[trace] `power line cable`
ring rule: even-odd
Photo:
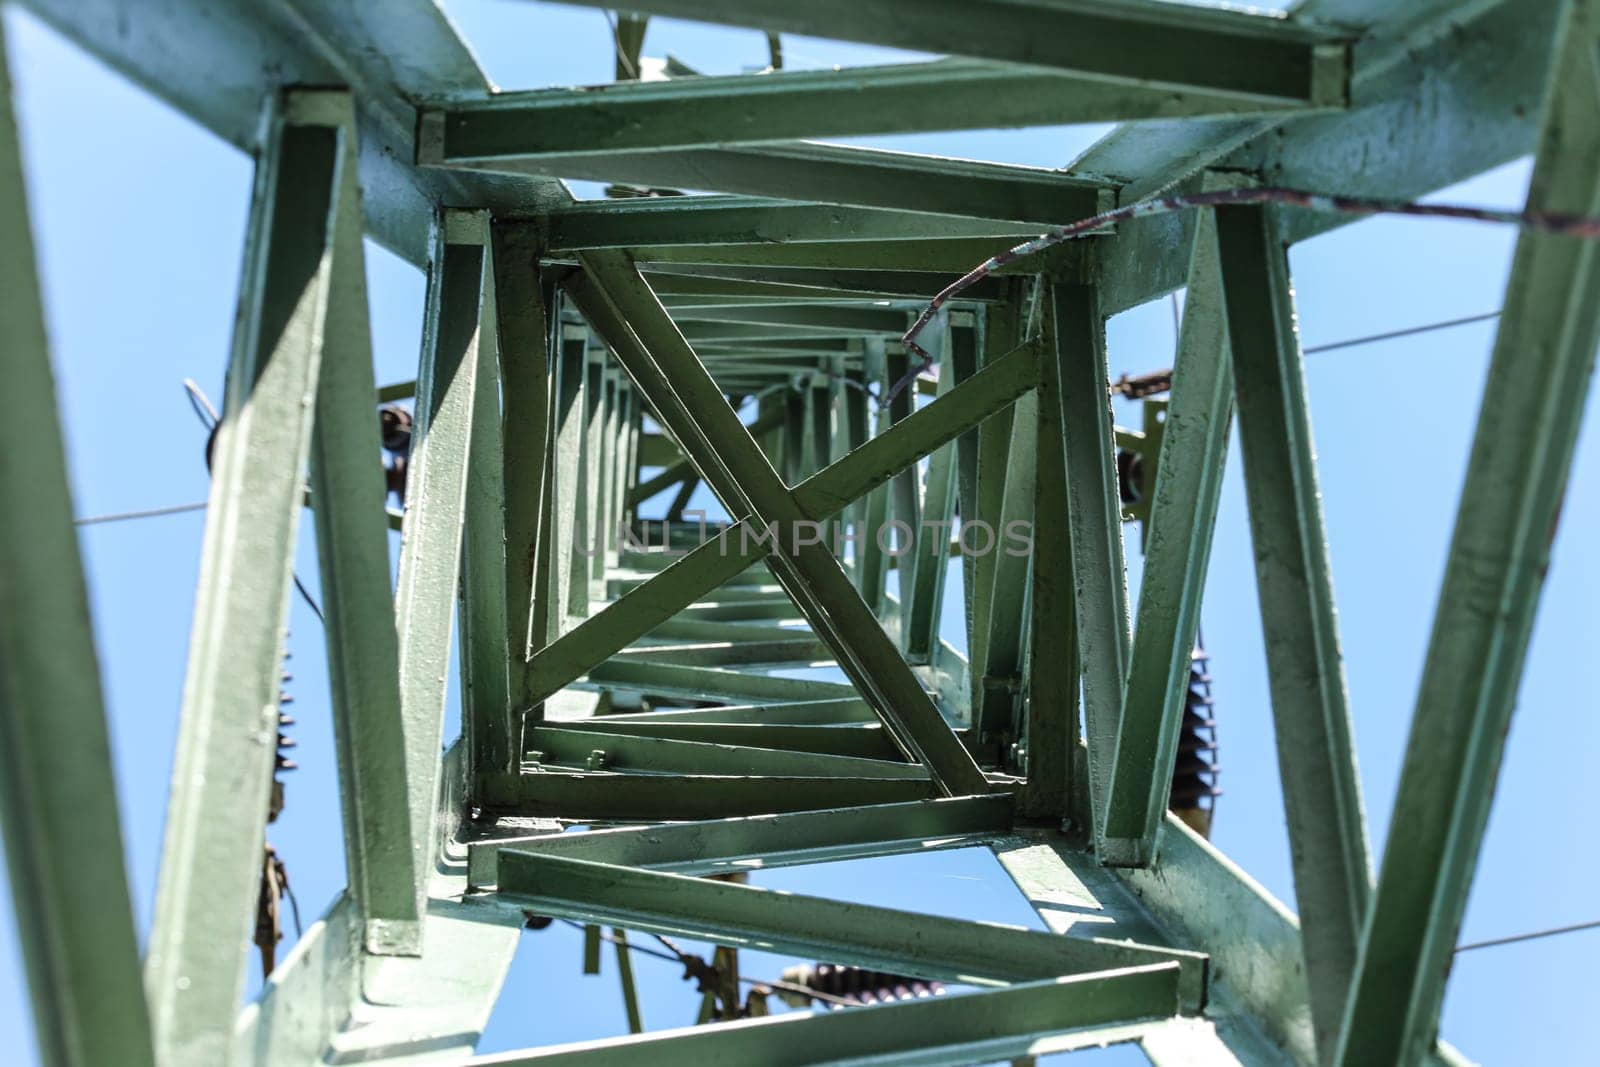
[[[199,501],[185,504],[75,518],[74,525],[83,526],[111,523],[204,510],[208,505],[208,501]]]
[[[1449,328],[1491,320],[1502,315],[1500,310],[1494,311],[1371,335],[1303,348],[1303,354],[1313,354],[1389,340]]]
[[[1459,945],[1453,950],[1457,953],[1552,937],[1600,928],[1600,920],[1533,931],[1515,935]]]

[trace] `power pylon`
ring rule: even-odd
[[[1546,219],[1600,214],[1600,8],[1591,0],[1387,4],[1307,0],[1284,17],[1158,3],[637,0],[616,32],[619,75],[639,75],[646,16],[689,17],[768,31],[807,34],[954,56],[927,64],[636,81],[596,91],[495,92],[433,0],[115,3],[27,0],[57,30],[258,160],[235,335],[220,426],[154,929],[141,965],[130,912],[105,727],[7,84],[0,92],[0,360],[14,400],[0,430],[0,755],[7,850],[44,1059],[65,1065],[467,1061],[530,915],[786,951],[824,962],[985,988],[969,994],[775,1016],[496,1057],[483,1063],[981,1062],[1133,1040],[1156,1062],[1420,1063],[1461,1059],[1437,1037],[1438,1017],[1600,336],[1600,243],[1530,228],[1519,237],[1426,661],[1395,816],[1375,883],[1359,792],[1285,249],[1350,217],[1243,201],[1124,220],[977,278],[941,303],[917,347],[903,340],[919,313],[966,271],[1049,227],[1167,195],[1281,188],[1412,199],[1535,149],[1528,210]],[[1299,916],[1268,895],[1170,808],[1193,697],[1199,609],[1230,423],[1238,421]],[[274,773],[282,650],[299,514],[315,512],[350,885],[240,1012]],[[759,866],[988,846],[1051,928],[1049,934],[791,895],[716,877]],[[808,138],[1097,121],[1127,122],[1063,172],[812,143]],[[1112,425],[1105,317],[1187,288],[1170,398],[1142,435]],[[429,271],[417,381],[380,390],[373,376],[363,264],[365,234]],[[388,511],[376,403],[414,399],[402,511]],[[963,567],[965,655],[940,635],[950,559]],[[1135,605],[1124,581],[1124,512],[1142,523],[1146,575]],[[442,736],[453,629],[459,629],[463,735]],[[575,203],[559,178],[604,180],[635,196]],[[685,507],[702,482],[734,521],[697,523]],[[845,683],[788,676],[818,661],[838,665]],[[675,488],[665,517],[641,518],[641,503]],[[397,585],[387,562],[390,524],[403,535]]]

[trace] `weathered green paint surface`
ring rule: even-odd
[[[516,1067],[526,1064],[628,1065],[647,1058],[650,1063],[685,1065],[712,1062],[800,1065],[818,1062],[818,1057],[853,1062],[959,1062],[1027,1054],[1038,1035],[1168,1016],[1174,1010],[1177,967],[1171,963],[1107,971],[1099,975],[1021,983],[1005,989],[939,1000],[905,1002],[829,1015],[797,1013],[659,1033],[643,1038],[605,1040],[524,1053],[511,1053],[473,1060],[474,1067]]]
[[[931,4],[912,18],[892,4],[862,4],[841,0],[821,0],[796,8],[777,0],[644,0],[643,7],[653,14],[737,25],[757,25],[775,30],[943,54],[965,55],[1081,73],[1092,78],[1150,80],[1170,85],[1205,86],[1286,98],[1340,98],[1346,61],[1343,48],[1317,49],[1317,42],[1338,40],[1332,33],[1310,31],[1296,24],[1242,12],[1128,3],[1087,6],[1065,4],[1043,9],[997,0]],[[600,7],[600,0],[567,0]],[[1138,47],[1126,47],[1136,37]]]
[[[1447,975],[1491,806],[1494,787],[1600,341],[1600,244],[1525,232],[1518,241],[1423,673],[1390,834],[1340,1037],[1337,1063],[1414,1059],[1434,1038]],[[1561,23],[1527,207],[1532,210],[1600,214],[1600,12],[1590,2],[1571,2]]]
[[[272,141],[258,168],[223,414],[214,452],[210,500],[156,905],[145,970],[158,1061],[175,1064],[213,1064],[222,1059],[240,998],[263,861],[262,852],[278,723],[278,697],[292,567],[328,309],[332,260],[329,249],[342,149],[337,127],[297,124],[286,107],[274,108]]]
[[[420,953],[420,890],[413,862],[414,823],[407,802],[409,788],[400,714],[398,658],[380,441],[372,411],[374,382],[361,221],[361,192],[357,184],[355,115],[346,94],[303,94],[290,98],[295,107],[327,109],[343,140],[331,250],[329,302],[325,324],[326,346],[340,357],[321,361],[310,466],[330,678],[351,902],[363,919],[363,943],[370,952],[410,954]]]
[[[32,997],[36,1047],[43,1063],[81,1067],[101,1063],[154,1064],[150,1022],[140,975],[113,773],[85,582],[72,517],[72,501],[29,226],[4,43],[0,32],[0,239],[10,251],[0,262],[0,371],[16,404],[0,425],[0,512],[7,517],[0,533],[0,816],[18,935]],[[73,827],[69,847],[60,838],[62,827]]]
[[[442,160],[459,161],[717,147],[734,143],[1004,127],[1034,126],[1273,110],[1312,102],[1312,85],[1305,73],[1297,92],[1286,77],[1280,89],[1248,84],[1262,73],[1241,65],[1187,92],[1174,92],[1168,86],[1106,78],[1088,70],[1052,72],[964,60],[816,71],[777,72],[757,80],[742,75],[649,82],[624,82],[603,88],[542,90],[504,95],[492,102],[423,113],[424,137],[436,126]]]
[[[1092,287],[1058,283],[1050,286],[1044,311],[1052,323],[1066,485],[1066,515],[1050,517],[1049,523],[1064,526],[1070,540],[1079,655],[1083,672],[1084,713],[1093,829],[1102,862],[1120,865],[1131,861],[1115,840],[1106,837],[1104,817],[1128,668],[1129,624],[1119,488],[1116,470],[1104,330],[1097,294]],[[1045,516],[1039,516],[1039,537],[1051,536]]]
[[[996,1060],[1133,1040],[1157,1063],[1451,1061],[1433,1035],[1597,342],[1592,245],[1529,235],[1520,243],[1378,895],[1372,896],[1283,245],[1343,223],[1343,217],[1235,209],[1147,218],[1016,264],[966,290],[927,337],[935,364],[887,410],[877,401],[913,363],[897,337],[920,306],[976,263],[1049,226],[1162,191],[1258,180],[1352,194],[1417,196],[1539,147],[1531,207],[1594,214],[1599,40],[1592,0],[1492,0],[1470,5],[1308,0],[1285,17],[1156,3],[650,1],[618,21],[619,75],[639,64],[651,13],[955,56],[889,67],[705,77],[497,95],[435,3],[297,4],[291,19],[207,0],[171,0],[129,22],[111,0],[25,0],[59,31],[262,162],[208,531],[158,915],[141,1003],[87,623],[58,452],[25,483],[0,468],[0,493],[25,525],[2,548],[6,831],[39,1023],[48,1062],[140,1061],[153,1031],[162,1063],[453,1060],[467,1055],[491,1008],[529,901],[595,926],[619,922],[1019,984],[978,996],[628,1038],[494,1061]],[[1301,920],[1163,811],[1233,398],[1237,401]],[[300,501],[316,507],[350,888],[234,1019],[259,868],[274,685]],[[988,842],[1055,935],[1002,931],[677,876]],[[1186,283],[1189,309],[1149,515],[1142,600],[1129,635],[1102,320]],[[1132,117],[1067,170],[1046,170],[797,140]],[[431,273],[418,382],[374,388],[361,264],[361,217],[369,233]],[[18,406],[8,456],[59,442],[30,255],[18,252],[0,300]],[[1036,524],[1032,556],[963,560],[968,662],[940,640],[945,533],[921,525],[956,517]],[[391,595],[372,396],[419,401],[397,592]],[[28,251],[13,130],[0,145],[0,226]],[[713,192],[575,203],[550,176]],[[45,837],[65,806],[98,814],[69,879]],[[464,740],[440,761],[453,623],[460,618]],[[767,525],[836,522],[861,540],[771,553]],[[735,521],[700,528],[683,512],[702,477]],[[893,517],[917,533],[916,557],[894,559],[872,534]],[[268,124],[259,111],[286,84],[340,87],[296,93]],[[831,663],[850,685],[783,676]],[[620,519],[652,545],[608,544]],[[642,825],[561,835],[575,820]]]
[[[784,893],[749,886],[520,851],[504,851],[498,860],[498,893],[502,898],[557,915],[598,915],[628,927],[661,933],[700,936],[728,945],[750,946],[884,969],[907,968],[925,976],[984,985],[1023,981],[1173,960],[1181,966],[1177,992],[1182,1006],[1192,1010],[1204,1003],[1206,958],[1199,954],[1101,938],[1054,935],[994,924],[957,920]]]
[[[1226,208],[1216,213],[1221,285],[1237,395],[1240,436],[1280,768],[1319,1048],[1324,1056],[1331,1051],[1370,893],[1370,863],[1351,731],[1309,417],[1285,248],[1276,240],[1270,211]]]

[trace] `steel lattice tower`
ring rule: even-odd
[[[736,1022],[492,1058],[493,1063],[979,1062],[1135,1039],[1155,1063],[1457,1063],[1436,1026],[1600,335],[1600,243],[1528,230],[1519,239],[1426,661],[1391,836],[1374,878],[1355,765],[1285,248],[1347,219],[1259,204],[1180,211],[1122,223],[986,276],[943,307],[924,336],[931,373],[900,340],[915,314],[956,276],[1030,235],[1155,195],[1273,186],[1413,198],[1534,151],[1530,210],[1600,215],[1600,6],[1592,0],[1304,0],[1287,18],[1132,0],[635,0],[618,30],[619,73],[638,64],[645,15],[682,17],[951,55],[935,63],[496,93],[433,0],[25,0],[49,24],[258,161],[213,483],[154,931],[139,961],[10,100],[0,85],[0,362],[13,399],[0,430],[0,755],[7,850],[45,1060],[63,1064],[468,1063],[528,915],[554,916],[990,987],[970,995]],[[1230,424],[1240,430],[1299,918],[1168,810],[1186,721],[1199,609]],[[278,683],[298,516],[315,511],[350,885],[240,1013],[274,765]],[[990,847],[1053,932],[1032,932],[784,894],[711,876],[748,868],[970,845]],[[805,138],[1126,120],[1073,167],[1060,172],[811,143]],[[1188,293],[1168,403],[1145,435],[1113,428],[1103,321],[1182,287]],[[428,269],[427,316],[416,383],[379,392],[370,360],[363,235]],[[978,525],[1028,531],[1029,549],[964,555],[966,656],[939,639],[947,545]],[[374,402],[415,397],[403,512],[388,510]],[[573,202],[559,178],[716,193]],[[1146,577],[1135,605],[1123,579],[1125,509],[1143,523]],[[442,737],[453,627],[466,699],[460,740]],[[702,482],[738,521],[704,528],[682,513]],[[771,668],[835,662],[847,683],[786,678]],[[666,519],[641,520],[636,504],[676,486]],[[387,535],[402,532],[398,585],[390,580]],[[898,522],[911,536],[908,554],[877,536]],[[1140,461],[1131,493],[1119,446]]]

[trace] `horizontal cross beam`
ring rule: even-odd
[[[915,3],[862,3],[857,0],[815,0],[801,5],[779,0],[638,0],[642,11],[651,14],[942,54],[968,56],[1076,73],[1091,80],[1150,82],[1169,89],[1203,89],[1309,102],[1336,103],[1343,99],[1349,72],[1348,48],[1335,35],[1280,17],[1132,0],[1031,3],[1020,0],[927,0]],[[584,6],[605,7],[605,0],[566,0]]]
[[[525,735],[525,749],[539,752],[541,766],[584,768],[595,752],[602,752],[605,769],[621,771],[808,777],[926,779],[926,772],[920,766],[899,761],[897,757],[886,760],[786,750],[736,747],[707,741],[663,738],[636,734],[610,734],[600,730],[571,730],[561,723],[531,726]]]
[[[921,801],[938,795],[929,779],[660,773],[596,773],[557,769],[524,771],[515,812],[519,816],[601,821],[652,822],[739,816],[814,809],[820,805],[840,807]]]
[[[581,249],[653,246],[824,244],[848,241],[892,241],[1005,236],[1028,237],[1037,233],[1037,227],[1001,221],[960,219],[906,210],[848,207],[827,203],[805,203],[789,198],[713,195],[581,201],[538,217],[545,237],[544,255],[557,258]]]
[[[903,1055],[907,1062],[971,1062],[994,1058],[1024,1060],[1038,1037],[1064,1031],[1164,1018],[1177,1013],[1177,967],[1173,964],[1156,964],[1030,983],[963,996],[921,999],[824,1014],[800,1012],[491,1056],[470,1061],[469,1067],[628,1067],[641,1062],[657,1064],[758,1063],[772,1067],[794,1067],[824,1061],[863,1061]]]
[[[454,103],[421,112],[422,137],[437,139],[442,162],[485,162],[497,159],[715,148],[742,143],[1186,117],[1336,106],[1343,102],[1343,83],[1338,77],[1313,78],[1314,46],[1296,44],[1296,70],[1271,77],[1224,54],[1212,54],[1204,64],[1182,64],[1129,47],[1103,59],[1100,70],[1023,67],[963,59],[887,65],[664,80],[498,94],[486,100]],[[1343,60],[1342,50],[1328,57],[1329,73],[1336,72]],[[1169,80],[1151,78],[1152,68],[1171,72]]]
[[[1489,814],[1537,607],[1544,582],[1600,342],[1600,242],[1524,231],[1518,240],[1449,551],[1377,889],[1367,917],[1334,1064],[1411,1061],[1432,1041]],[[1540,140],[1526,206],[1529,211],[1594,215],[1600,208],[1600,16],[1590,4],[1569,3],[1560,27]]]
[[[634,827],[474,841],[469,847],[469,883],[475,888],[496,885],[500,852],[505,849],[689,874],[705,874],[736,868],[741,860],[759,859],[762,868],[871,856],[972,844],[974,839],[1008,833],[1012,823],[1012,799],[1006,795],[948,798],[915,802],[702,821],[662,826]]]
[[[424,141],[418,145],[417,163],[429,167],[639,184],[862,207],[1056,225],[1095,215],[1115,205],[1114,189],[1105,183],[1040,168],[970,161],[860,147],[801,142],[664,152],[495,158],[490,160],[451,161],[434,142]]]
[[[1108,939],[1066,936],[793,894],[752,886],[526,852],[506,851],[499,856],[498,891],[501,900],[560,917],[611,923],[658,934],[698,937],[724,945],[758,948],[868,967],[909,971],[917,976],[986,985],[1017,982],[1168,961],[1180,965],[1179,998],[1186,1009],[1197,1009],[1205,1003],[1207,957],[1202,954]]]

